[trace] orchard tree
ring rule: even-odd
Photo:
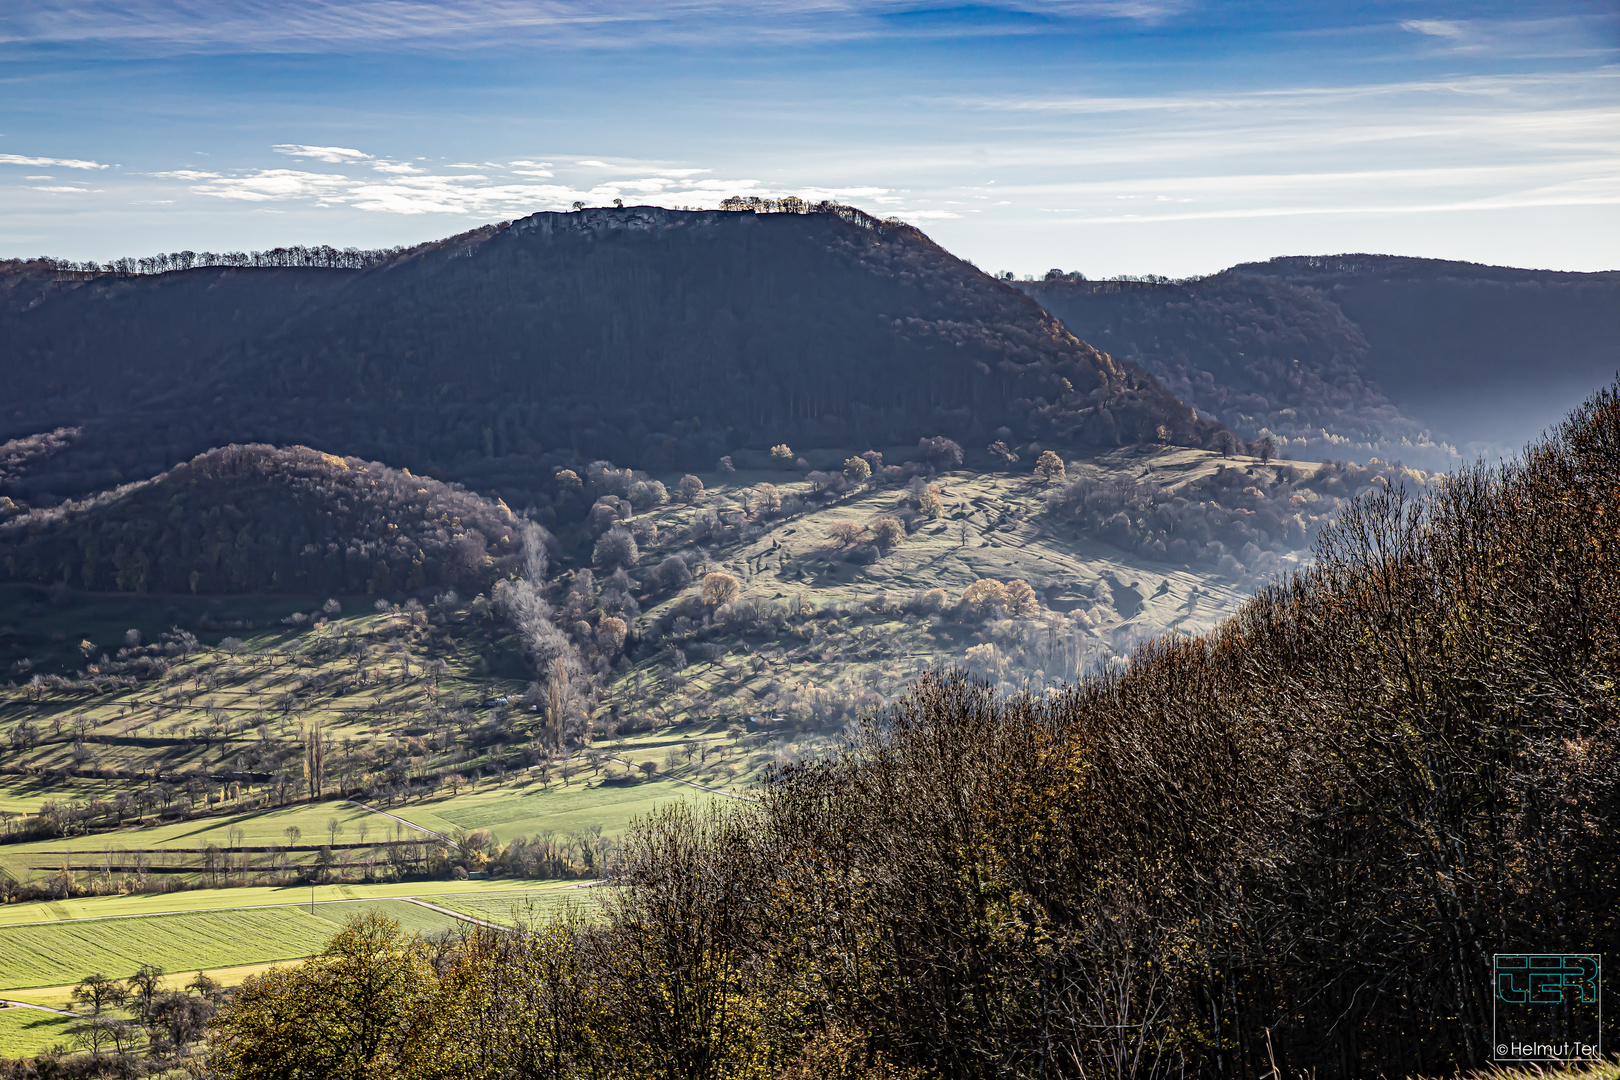
[[[1035,471],[1042,476],[1045,482],[1049,484],[1055,480],[1064,480],[1066,473],[1064,462],[1058,454],[1051,450],[1045,450],[1040,454],[1035,467]]]
[[[872,471],[870,464],[861,456],[853,456],[845,460],[843,470],[844,476],[851,482],[857,485],[864,483],[870,478]]]

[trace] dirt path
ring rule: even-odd
[[[36,1004],[9,999],[0,998],[0,1006],[32,1009],[57,1015],[77,1018],[79,1014]]]
[[[418,898],[404,897],[398,898],[441,914],[484,927],[505,932],[511,932],[513,928],[478,918],[474,916],[425,901]]]

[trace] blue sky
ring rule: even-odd
[[[675,0],[661,5],[571,0],[237,0],[10,0],[0,4],[0,255],[108,259],[183,248],[220,250],[304,243],[369,246],[416,242],[579,200],[710,207],[729,194],[826,196],[915,222],[946,247],[992,271],[1195,274],[1278,254],[1378,251],[1584,271],[1620,267],[1620,21],[1615,3],[1215,3],[1190,0],[990,0],[975,4],[782,0]]]

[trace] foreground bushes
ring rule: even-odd
[[[1210,636],[1146,645],[1126,668],[1048,698],[1002,697],[960,675],[925,678],[901,704],[856,728],[833,758],[780,771],[753,804],[659,813],[626,842],[625,871],[599,922],[566,920],[517,934],[482,932],[453,947],[412,946],[424,988],[385,1008],[391,1066],[412,1075],[759,1077],[837,1068],[846,1075],[1075,1076],[1434,1074],[1487,1064],[1493,951],[1617,951],[1620,896],[1615,678],[1620,652],[1620,396],[1602,393],[1516,465],[1474,470],[1419,498],[1391,489],[1354,503],[1319,540],[1314,568],[1263,592]],[[246,989],[216,1027],[222,1071],[240,1077],[322,1074],[255,1071],[243,1064],[261,1039],[242,1019]]]

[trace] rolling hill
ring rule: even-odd
[[[992,439],[1108,448],[1155,438],[1202,447],[1217,431],[1143,370],[1085,345],[1027,296],[949,254],[914,228],[825,204],[809,213],[692,212],[643,207],[540,214],[413,249],[370,268],[207,267],[159,274],[64,274],[13,264],[0,321],[12,392],[0,435],[23,437],[61,427],[81,430],[3,493],[45,503],[156,473],[209,448],[232,443],[304,444],[395,464],[529,504],[547,464],[600,457],[646,468],[709,467],[724,453],[794,446],[891,445],[942,434],[977,447]]]
[[[1620,273],[1576,274],[1386,256],[1285,257],[1237,266],[1204,279],[1087,281],[1078,274],[1049,273],[1044,280],[1016,283],[1087,340],[1152,372],[1183,400],[1249,439],[1270,431],[1294,457],[1394,457],[1428,468],[1450,468],[1471,457],[1513,451],[1620,368]]]

